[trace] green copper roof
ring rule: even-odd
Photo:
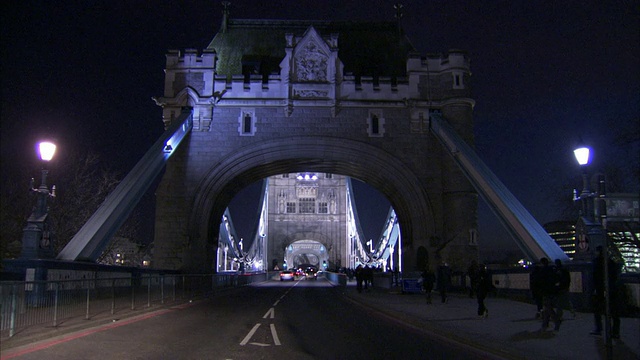
[[[396,77],[405,75],[407,57],[410,52],[415,51],[408,39],[400,33],[396,22],[340,22],[289,20],[250,20],[228,19],[226,31],[219,31],[206,49],[216,51],[218,57],[217,72],[221,75],[241,75],[243,62],[259,64],[259,73],[264,74],[280,73],[279,64],[285,56],[285,34],[291,33],[298,38],[303,35],[311,25],[323,38],[327,38],[332,34],[338,34],[338,56],[344,65],[344,73],[359,76],[385,76]]]

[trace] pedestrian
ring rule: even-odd
[[[537,311],[535,315],[535,319],[542,319],[543,303],[543,296],[541,271],[542,267],[540,262],[533,264],[532,270],[529,277],[530,281],[530,288],[532,299],[533,299],[537,309]]]
[[[429,265],[427,265],[421,276],[422,278],[422,285],[426,295],[426,300],[428,304],[431,304],[432,302],[431,294],[433,290],[436,278],[434,273]]]
[[[355,270],[355,275],[357,286],[357,290],[360,294],[361,293],[363,288],[363,284],[364,278],[363,269],[362,265],[358,265]]]
[[[451,284],[451,270],[447,263],[445,262],[440,266],[438,268],[437,285],[440,292],[441,298],[442,303],[446,303],[448,300],[447,292]]]
[[[555,262],[556,280],[557,304],[556,312],[559,313],[559,316],[562,320],[563,309],[569,309],[575,319],[575,311],[571,301],[569,291],[571,280],[570,274],[568,270],[564,267],[560,259],[556,259]]]
[[[601,335],[602,329],[602,316],[606,314],[605,282],[604,265],[604,252],[602,246],[596,247],[596,257],[593,262],[593,283],[594,293],[593,300],[595,329],[591,333],[591,335]],[[620,306],[617,306],[618,294],[618,288],[619,266],[607,255],[608,262],[609,294],[610,314],[612,319],[611,330],[611,338],[616,339],[620,339]]]
[[[395,286],[400,286],[399,279],[399,269],[396,265],[396,267],[394,267],[393,276],[393,280],[395,284]]]
[[[488,310],[484,302],[488,294],[495,291],[495,286],[493,285],[492,278],[484,264],[478,266],[477,282],[476,295],[478,306],[477,312],[478,316],[484,318],[488,317]]]
[[[555,268],[549,264],[549,260],[544,256],[540,261],[542,267],[540,271],[540,278],[543,301],[543,318],[541,331],[546,331],[551,320],[554,322],[554,330],[558,331],[562,322],[561,315],[556,312],[557,306],[557,282]]]
[[[472,261],[467,270],[467,275],[468,277],[470,282],[469,295],[470,298],[473,298],[477,289],[478,285],[479,270],[479,266],[476,260],[472,260]]]
[[[368,265],[363,268],[363,274],[364,288],[368,293],[370,287],[372,287],[373,277],[373,268]]]

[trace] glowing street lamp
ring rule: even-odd
[[[22,249],[21,258],[30,259],[45,258],[49,258],[53,257],[53,243],[48,221],[48,210],[47,201],[49,197],[55,197],[55,185],[49,190],[46,181],[48,173],[46,165],[54,156],[56,149],[56,145],[50,142],[40,142],[38,148],[38,152],[42,161],[41,180],[41,185],[37,188],[34,187],[34,178],[31,179],[31,191],[37,193],[37,203],[32,213],[27,221],[27,225],[23,230]]]
[[[590,161],[590,149],[587,147],[581,147],[574,150],[574,154],[578,163],[582,169],[583,189],[578,197],[577,190],[574,195],[574,200],[581,200],[582,204],[582,215],[590,218],[591,214],[589,210],[589,205],[588,200],[591,195],[590,193],[588,176],[586,168]]]

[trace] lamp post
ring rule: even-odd
[[[27,226],[23,229],[22,248],[21,258],[27,259],[50,258],[54,256],[52,243],[48,223],[48,210],[47,201],[49,197],[55,197],[55,185],[49,190],[46,181],[48,173],[46,165],[54,156],[56,149],[56,145],[50,142],[41,142],[38,147],[38,151],[42,161],[41,180],[41,185],[37,188],[34,187],[34,178],[31,179],[30,191],[35,192],[37,196],[37,203],[27,221]]]
[[[582,201],[582,215],[597,222],[599,219],[603,236],[602,245],[603,265],[604,297],[605,302],[604,315],[605,317],[604,328],[606,359],[612,359],[611,317],[609,266],[609,243],[607,230],[606,197],[605,183],[604,176],[599,178],[598,192],[592,193],[589,189],[589,182],[586,168],[590,161],[590,149],[587,147],[581,147],[574,150],[574,154],[579,164],[583,170],[582,174],[583,180],[583,189],[579,196],[574,197]],[[598,204],[597,208],[600,219],[595,216],[594,211],[590,211],[589,199],[596,197],[605,205]]]

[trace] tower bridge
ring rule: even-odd
[[[548,257],[566,259],[566,255],[473,152],[473,107],[470,62],[466,53],[454,49],[445,54],[419,56],[396,22],[349,22],[247,19],[232,19],[225,8],[222,26],[205,50],[168,51],[163,95],[153,99],[163,110],[165,133],[57,258],[65,260],[95,259],[147,187],[165,169],[156,193],[154,268],[208,271],[220,265],[220,252],[236,251],[238,247],[232,226],[227,228],[227,205],[242,188],[265,178],[273,181],[264,188],[261,214],[249,252],[234,254],[246,261],[262,261],[265,268],[280,260],[326,260],[347,267],[357,262],[396,262],[408,270],[419,270],[426,263],[448,262],[452,267],[463,268],[477,257],[483,234],[477,234],[476,214],[478,194],[484,197],[529,258]],[[283,174],[335,174],[362,181],[381,192],[393,206],[374,251],[366,247],[352,206],[349,186],[343,195],[299,183],[294,193],[276,191]],[[310,216],[311,205],[317,217],[319,201],[338,227],[283,229],[280,225],[287,223],[288,206],[295,206],[298,220]]]

